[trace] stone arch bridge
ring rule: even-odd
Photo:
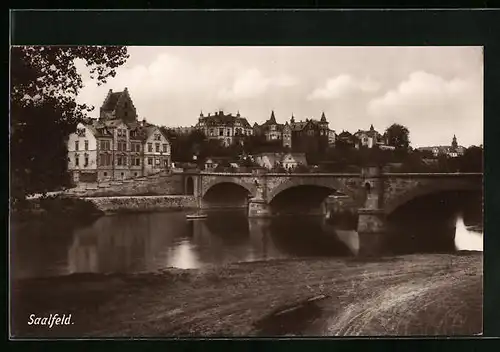
[[[305,186],[321,188],[328,191],[325,196],[334,191],[340,192],[352,198],[358,205],[358,233],[360,237],[360,252],[373,252],[378,253],[377,245],[380,241],[380,236],[385,232],[386,218],[399,207],[416,198],[434,193],[439,193],[445,191],[462,191],[467,190],[482,191],[483,183],[483,173],[383,173],[380,168],[374,167],[364,168],[360,174],[348,173],[315,173],[295,174],[273,173],[256,174],[248,173],[212,173],[208,172],[184,173],[183,178],[186,193],[194,195],[199,208],[203,208],[203,199],[212,188],[219,184],[227,183],[240,186],[248,192],[249,198],[247,206],[249,217],[268,217],[273,215],[272,205],[277,196],[290,189]],[[362,239],[361,236],[369,236]]]
[[[267,208],[279,194],[289,189],[304,186],[315,186],[340,192],[358,201],[361,209],[372,209],[388,215],[402,205],[415,198],[429,194],[447,191],[476,190],[482,191],[482,173],[381,173],[379,168],[366,168],[360,173],[313,173],[295,174],[273,173],[260,174],[244,173],[215,173],[211,172],[183,173],[183,179],[185,194],[192,194],[196,197],[200,207],[208,191],[217,185],[227,183],[237,185],[245,189],[249,195],[251,204],[259,204],[253,212],[249,209],[249,216],[256,217],[272,215]]]

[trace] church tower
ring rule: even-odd
[[[458,145],[456,136],[454,134],[453,139],[451,145],[451,147],[455,150],[457,149]]]

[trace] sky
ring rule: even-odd
[[[170,127],[195,125],[201,112],[206,114],[221,110],[235,114],[239,111],[252,124],[265,122],[274,110],[277,121],[284,124],[294,114],[296,120],[311,118],[319,119],[323,111],[331,127],[338,133],[347,130],[354,134],[358,129],[367,130],[371,124],[381,133],[394,122],[409,128],[411,145],[415,147],[437,145],[450,145],[454,133],[460,145],[466,146],[483,144],[483,47],[234,47],[128,47],[130,57],[124,66],[118,67],[116,77],[99,87],[90,78],[83,64],[76,64],[84,79],[84,87],[78,95],[79,102],[93,105],[97,108],[90,115],[96,117],[109,89],[120,91],[127,87],[140,119],[144,118],[149,122]]]

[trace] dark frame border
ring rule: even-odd
[[[452,9],[430,10],[262,10],[97,10],[77,11],[73,10],[11,11],[10,45],[82,45],[86,44],[155,45],[319,45],[336,45],[343,46],[376,45],[380,46],[401,45],[428,46],[433,45],[484,46],[484,101],[485,189],[484,220],[485,232],[484,277],[484,336],[500,336],[500,308],[496,298],[500,296],[500,282],[496,279],[495,269],[500,268],[499,237],[495,236],[499,231],[500,225],[494,216],[500,213],[500,188],[496,180],[500,179],[500,163],[495,163],[500,141],[498,137],[500,109],[498,95],[500,91],[500,15],[499,11],[474,9],[466,10]],[[346,341],[353,347],[358,343],[346,338],[345,342],[335,339],[335,346],[345,346]],[[428,341],[411,341],[419,349],[426,348]],[[468,345],[467,340],[453,341],[454,348]],[[315,339],[316,343],[326,342],[330,339]],[[434,346],[443,344],[433,339]],[[367,343],[362,339],[360,347]],[[252,338],[251,345],[258,340]],[[179,347],[180,341],[174,344]]]

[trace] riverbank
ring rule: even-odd
[[[192,270],[169,269],[161,272],[130,275],[79,274],[56,278],[22,280],[12,283],[12,334],[17,337],[119,337],[187,336],[330,335],[467,335],[482,333],[482,252],[471,252],[462,254],[432,254],[395,257],[367,261],[356,258],[289,260],[232,264],[224,267]],[[71,314],[72,325],[55,325],[51,328],[28,325],[30,314],[47,317],[50,313]]]

